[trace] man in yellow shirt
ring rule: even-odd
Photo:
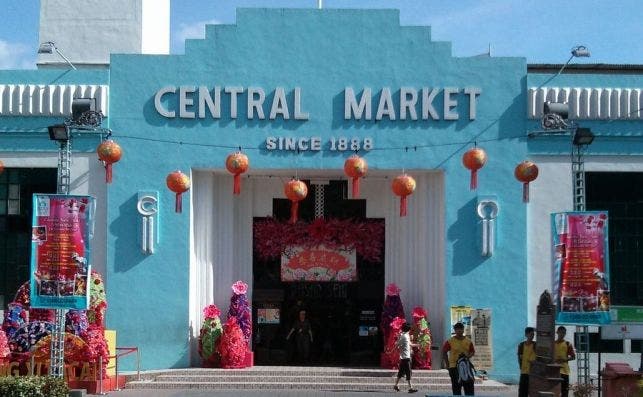
[[[524,332],[526,340],[522,342],[518,345],[518,362],[521,373],[520,377],[518,397],[528,397],[529,389],[529,375],[531,363],[536,359],[534,338],[535,334],[535,329],[532,327],[526,327]]]
[[[461,395],[462,388],[464,387],[465,395],[474,395],[474,379],[464,382],[460,382],[458,371],[456,365],[460,355],[464,355],[469,359],[475,354],[475,350],[473,344],[470,339],[464,336],[464,327],[463,323],[459,322],[453,326],[455,335],[446,341],[443,346],[442,351],[443,364],[447,364],[449,375],[451,379],[453,395]]]
[[[561,397],[568,397],[569,381],[570,370],[568,362],[576,358],[573,346],[565,340],[566,330],[565,326],[559,326],[557,329],[557,338],[554,345],[554,362],[561,365],[560,372],[562,380],[561,385]]]

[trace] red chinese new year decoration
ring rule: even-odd
[[[474,191],[477,187],[477,171],[483,167],[487,161],[487,157],[486,153],[482,148],[475,147],[465,152],[462,158],[463,165],[471,171],[470,184],[470,189]]]
[[[410,176],[406,174],[403,174],[398,176],[393,180],[392,184],[392,188],[393,192],[401,198],[400,203],[400,216],[402,217],[407,215],[407,196],[413,193],[416,187],[416,181]]]
[[[97,147],[96,151],[98,155],[99,160],[103,162],[106,170],[106,183],[112,183],[112,164],[117,162],[121,159],[122,155],[122,149],[117,143],[112,140],[105,140]]]
[[[359,178],[363,177],[367,173],[368,167],[366,160],[356,155],[351,155],[345,162],[344,166],[344,170],[346,175],[352,178],[352,198],[355,199],[359,198],[359,193],[360,187]]]
[[[166,184],[170,190],[176,193],[175,204],[175,213],[182,213],[182,201],[181,194],[189,190],[190,188],[190,178],[179,170],[177,170],[169,174],[166,179]]]
[[[287,198],[292,202],[291,207],[291,212],[290,223],[296,223],[298,218],[298,211],[299,201],[304,200],[307,196],[308,190],[306,184],[298,179],[292,179],[284,185],[284,191]]]
[[[371,262],[380,262],[384,246],[384,226],[382,222],[374,220],[359,221],[351,219],[330,219],[318,218],[310,224],[299,222],[295,224],[281,222],[274,218],[267,219],[255,222],[253,231],[254,251],[260,259],[265,261],[281,257],[282,253],[289,247],[295,245],[310,248],[322,245],[329,249],[350,251],[354,250],[365,260]]]
[[[517,180],[523,183],[523,202],[529,202],[529,183],[533,181],[537,178],[538,174],[538,168],[536,164],[530,161],[524,161],[516,166],[515,171],[515,176]]]
[[[241,174],[246,172],[249,167],[249,161],[248,157],[244,154],[240,152],[230,153],[226,159],[226,169],[234,175],[233,195],[240,195],[241,178]]]

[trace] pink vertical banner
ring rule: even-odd
[[[598,325],[610,323],[609,309],[610,305],[608,236],[608,214],[604,211],[587,211],[583,212],[569,212],[552,214],[553,250],[554,275],[553,288],[557,309],[557,322],[582,325]]]
[[[86,309],[88,304],[89,290],[87,282],[90,271],[90,251],[89,240],[92,225],[95,199],[90,196],[34,194],[33,203],[31,266],[31,307],[73,309]]]

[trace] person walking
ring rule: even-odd
[[[409,333],[411,328],[408,323],[404,323],[401,328],[401,333],[396,343],[397,349],[398,347],[400,357],[398,374],[395,383],[394,388],[395,392],[400,390],[398,386],[400,379],[405,376],[409,387],[408,392],[413,393],[417,392],[418,390],[412,387],[411,378],[411,348],[418,345],[411,343],[410,335]]]
[[[529,375],[531,363],[536,359],[534,338],[535,334],[535,329],[532,327],[526,327],[524,331],[525,337],[526,340],[521,342],[518,346],[518,362],[521,373],[520,376],[518,397],[528,397],[529,389]]]
[[[287,341],[294,332],[295,334],[295,340],[297,349],[298,361],[303,364],[307,364],[309,359],[310,349],[311,344],[313,341],[312,329],[310,323],[306,318],[306,311],[300,309],[298,319],[293,325],[286,337]]]
[[[462,388],[464,388],[465,395],[474,395],[474,378],[461,382],[457,367],[458,358],[462,355],[469,359],[475,354],[475,350],[473,344],[470,339],[464,336],[464,326],[460,321],[453,326],[455,334],[444,343],[442,350],[442,358],[448,369],[451,382],[453,395],[462,395]]]
[[[560,375],[562,379],[561,386],[561,397],[568,397],[569,385],[569,378],[570,370],[568,362],[574,360],[576,357],[573,346],[569,342],[565,340],[566,332],[566,328],[563,326],[559,326],[556,331],[557,337],[554,346],[554,362],[560,364]]]

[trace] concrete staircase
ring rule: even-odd
[[[136,375],[128,375],[127,389],[188,389],[221,390],[295,390],[299,389],[332,391],[391,392],[395,379],[396,371],[380,369],[363,368],[311,367],[290,367],[256,366],[251,368],[241,369],[205,369],[199,368],[143,372],[139,381]],[[445,392],[450,394],[451,386],[447,370],[413,370],[413,385],[422,392]],[[491,380],[476,379],[476,392],[506,392],[510,390],[507,385]],[[400,382],[400,387],[404,392],[407,387],[404,378]]]

